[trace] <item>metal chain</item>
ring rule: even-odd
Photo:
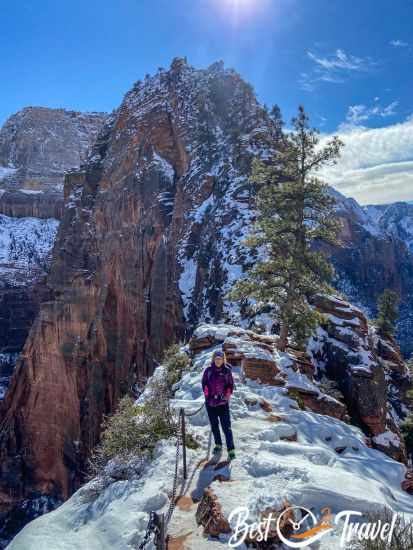
[[[155,514],[154,512],[150,512],[150,516],[146,531],[144,537],[138,547],[138,550],[144,550],[144,549],[148,543],[151,536],[151,535],[156,533],[157,531],[157,527],[155,523]]]
[[[206,456],[207,460],[209,460],[210,454],[212,443],[212,433],[211,429],[209,433],[208,444],[207,452]]]
[[[196,411],[189,413],[188,413],[184,411],[184,413],[186,417],[190,417],[194,416],[200,412],[205,405],[205,402],[203,402],[201,406]]]
[[[175,468],[173,485],[172,490],[171,499],[167,514],[165,520],[166,525],[168,525],[174,510],[176,503],[176,492],[178,479],[179,463],[180,446],[181,442],[181,438],[179,430],[177,434],[176,447],[176,455]],[[180,415],[182,414],[180,411]]]
[[[178,427],[176,443],[176,453],[174,477],[169,507],[165,517],[165,526],[167,527],[174,511],[176,504],[176,495],[178,480],[179,468],[180,448],[182,444],[181,435]],[[145,546],[147,545],[152,534],[155,534],[159,531],[155,521],[155,513],[151,511],[150,517],[145,535],[142,541],[138,547],[138,550],[144,550]],[[181,415],[187,416],[193,416],[201,411],[205,405],[205,401],[197,410],[191,413],[187,413],[182,409],[180,409],[179,416],[179,420],[181,419]],[[211,443],[211,432],[210,435],[208,445],[208,456]]]

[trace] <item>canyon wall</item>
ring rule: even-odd
[[[46,293],[39,301],[40,309],[26,341],[4,400],[0,404],[0,513],[8,515],[40,497],[48,498],[52,505],[69,497],[84,481],[88,455],[98,440],[102,419],[136,383],[143,384],[169,342],[186,338],[198,323],[222,321],[246,326],[262,324],[275,331],[265,313],[256,316],[252,305],[242,307],[227,300],[224,294],[257,258],[242,244],[255,218],[252,189],[248,177],[253,156],[265,156],[272,123],[267,111],[258,104],[251,87],[234,72],[217,63],[204,70],[195,70],[182,59],[175,59],[169,70],[160,69],[157,74],[135,84],[118,109],[104,119],[92,149],[80,167],[66,175],[61,220],[54,246]],[[330,251],[340,276],[336,284],[370,304],[384,284],[409,292],[413,259],[403,253],[407,246],[400,240],[393,241],[386,233],[374,234],[368,217],[355,213],[343,197],[339,199],[338,214],[344,219],[343,249]],[[371,412],[361,397],[352,401],[346,393],[346,383],[363,390],[365,384],[343,365],[340,377],[333,368],[339,365],[336,338],[330,324],[319,344],[320,357],[331,377],[336,380],[353,417],[374,437],[394,428],[387,420],[387,410]],[[365,316],[358,353],[372,353],[372,374],[365,386],[375,383],[376,372],[383,385],[377,393],[378,406],[389,397],[376,344],[370,344]],[[8,185],[19,185],[16,173],[8,166]],[[38,183],[40,191],[50,183],[51,173]],[[390,449],[401,460],[405,460],[404,449]],[[387,257],[381,269],[379,259],[383,252]],[[368,281],[374,280],[378,287],[369,290]],[[374,279],[368,278],[376,265],[378,272]]]

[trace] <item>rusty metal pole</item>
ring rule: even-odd
[[[154,512],[154,521],[158,531],[155,538],[155,544],[156,550],[166,550],[166,544],[165,521],[165,517],[163,513],[159,514]]]
[[[187,478],[187,471],[186,450],[186,433],[185,420],[185,416],[184,409],[182,408],[180,409],[181,423],[181,434],[182,442],[183,464],[183,476],[186,481]]]

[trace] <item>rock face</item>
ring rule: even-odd
[[[85,114],[56,109],[28,107],[10,117],[0,131],[0,400],[4,394],[18,354],[22,349],[32,323],[39,310],[40,302],[49,298],[49,292],[44,279],[50,263],[52,249],[63,209],[63,184],[64,172],[70,168],[79,167],[105,119],[106,115],[95,113]]]
[[[4,397],[4,393],[7,386],[18,355],[22,349],[32,323],[39,310],[40,302],[48,298],[49,292],[44,279],[50,263],[50,254],[58,228],[58,221],[53,219],[19,218],[12,218],[0,214],[0,400]]]
[[[398,202],[387,205],[370,205],[363,208],[364,210],[370,218],[374,219],[377,225],[388,233],[401,240],[405,243],[411,252],[413,252],[413,202]]]
[[[325,320],[309,344],[309,350],[317,367],[319,379],[325,374],[331,380],[335,380],[344,397],[353,423],[360,426],[372,441],[373,446],[392,456],[395,460],[407,462],[405,445],[398,425],[407,412],[405,391],[412,385],[412,380],[402,359],[395,340],[382,339],[368,323],[362,311],[337,296],[317,296],[314,304],[323,315]]]
[[[60,109],[52,109],[41,107],[28,107],[9,117],[0,131],[0,213],[14,217],[61,218],[63,203],[63,183],[64,175],[67,170],[79,167],[84,160],[106,118],[105,113],[82,113]]]
[[[406,203],[397,203],[393,205],[361,208],[354,199],[347,199],[337,192],[333,192],[338,200],[337,214],[343,223],[343,230],[340,237],[343,245],[330,251],[336,271],[335,286],[347,296],[349,300],[363,308],[370,315],[375,317],[377,297],[386,289],[392,289],[401,296],[400,317],[397,335],[403,353],[406,357],[413,352],[412,324],[413,298],[413,252],[412,248],[413,222],[413,206]]]
[[[245,206],[246,178],[257,128],[262,128],[266,119],[251,90],[235,73],[217,64],[204,71],[197,71],[181,60],[175,60],[170,71],[162,71],[131,89],[116,114],[108,119],[84,168],[67,176],[65,186],[66,207],[54,249],[52,269],[48,281],[54,299],[44,303],[30,333],[3,403],[0,478],[0,500],[4,509],[16,506],[24,499],[38,493],[66,499],[80,484],[86,456],[98,439],[103,415],[112,411],[121,395],[138,379],[144,379],[152,370],[154,357],[158,358],[165,345],[184,333],[183,307],[189,318],[196,319],[205,309],[215,318],[221,314],[223,301],[217,282],[224,278],[221,243],[241,230],[243,220],[228,226]],[[205,213],[217,213],[227,210],[226,218],[205,217]]]
[[[197,508],[196,516],[197,524],[204,526],[204,534],[217,537],[221,534],[231,533],[232,531],[228,521],[224,516],[218,499],[211,488],[207,488],[204,493],[202,499]]]

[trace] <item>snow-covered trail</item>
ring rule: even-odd
[[[206,457],[210,428],[205,408],[187,419],[188,430],[200,441],[200,448],[187,450],[189,481],[184,485],[183,496],[176,506],[168,528],[173,550],[212,550],[227,547],[229,535],[221,535],[219,540],[204,537],[202,527],[197,526],[195,518],[197,503],[191,502],[191,496],[198,497],[209,482],[226,518],[238,506],[248,507],[251,520],[256,520],[267,507],[279,509],[285,499],[292,505],[310,508],[319,516],[321,508],[330,507],[333,514],[346,510],[366,512],[383,505],[413,518],[413,497],[400,488],[406,469],[404,465],[367,446],[361,430],[334,418],[299,409],[284,387],[262,385],[254,381],[238,379],[231,403],[232,420],[237,456],[231,467],[231,481],[210,481],[210,473],[198,465]],[[51,550],[130,550],[137,547],[145,532],[150,510],[167,513],[175,465],[175,441],[171,439],[158,444],[153,460],[145,464],[137,477],[124,480],[95,480],[84,486],[57,510],[32,522],[10,543],[9,550]],[[188,412],[195,411],[203,402],[201,376],[218,344],[197,353],[190,369],[177,384],[173,406],[185,408]],[[308,548],[323,550],[338,549],[341,530],[337,529]],[[164,376],[161,366],[155,371],[154,378]],[[178,494],[182,487],[182,477],[179,478]],[[237,338],[231,337],[232,344]]]
[[[413,515],[413,497],[402,490],[400,485],[404,477],[405,467],[378,451],[367,447],[361,430],[330,417],[298,409],[296,403],[286,396],[283,388],[264,386],[251,381],[241,382],[237,376],[236,390],[231,403],[237,458],[231,465],[231,482],[214,481],[212,485],[227,518],[237,506],[247,506],[253,518],[257,518],[260,512],[268,506],[280,508],[284,499],[293,505],[304,506],[318,512],[324,507],[330,507],[333,514],[346,510],[365,512],[378,506],[387,506],[395,511]],[[220,541],[205,538],[195,520],[197,504],[190,501],[191,491],[196,491],[197,479],[195,475],[192,485],[185,495],[183,506],[176,508],[168,532],[186,548],[208,549],[223,548],[229,538],[223,535]],[[209,362],[214,347],[196,356],[194,371],[184,376],[180,388],[176,393],[175,405],[193,409],[201,400],[200,375]],[[209,428],[205,410],[188,420],[198,437],[205,442]],[[338,548],[341,532],[337,531],[314,543],[311,548]],[[259,402],[263,400],[272,407],[270,412],[263,410]],[[205,487],[205,481],[197,486]]]

